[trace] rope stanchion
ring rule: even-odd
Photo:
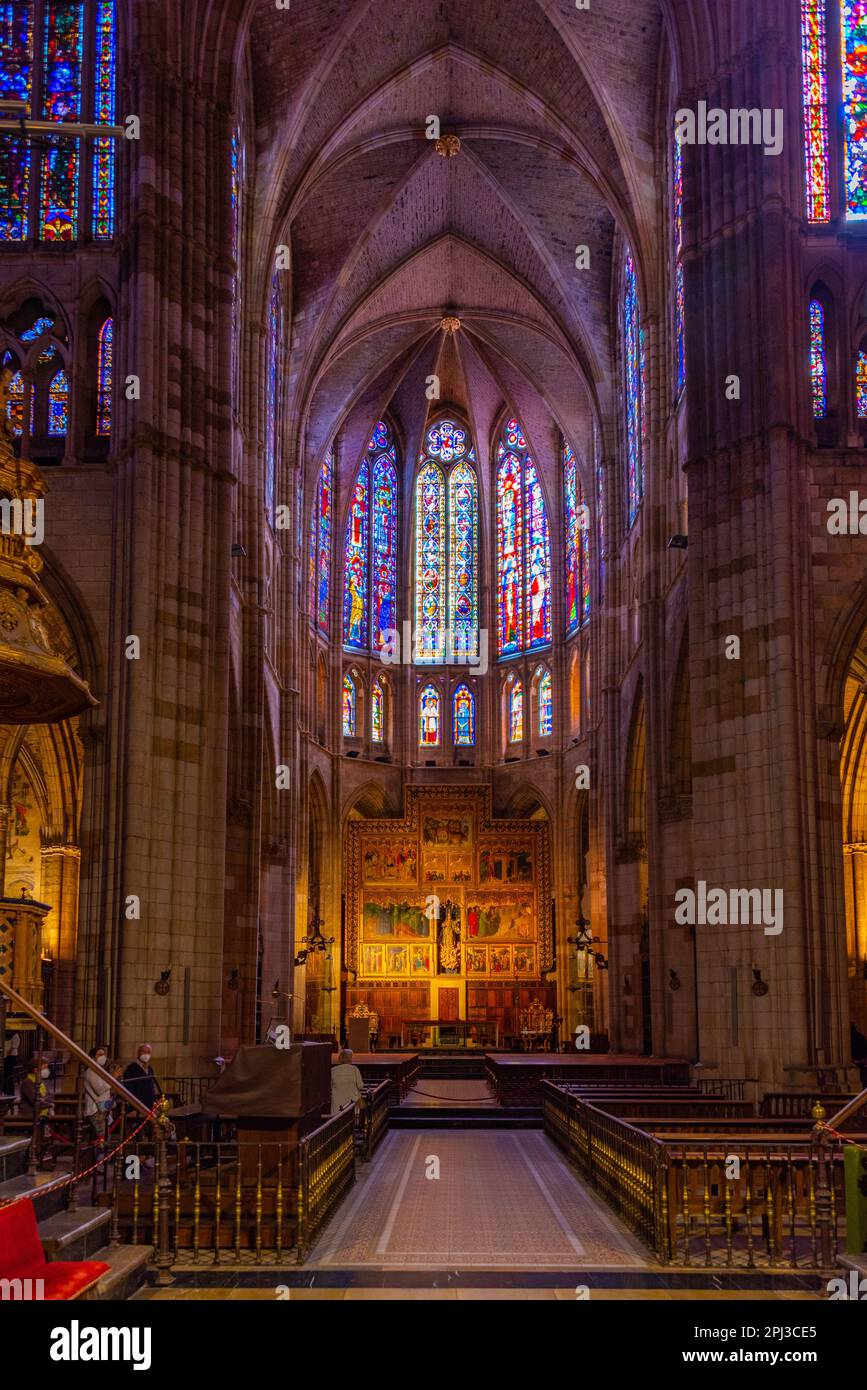
[[[40,1197],[49,1192],[60,1189],[71,1184],[82,1182],[94,1172],[110,1161],[138,1135],[153,1120],[160,1103],[158,1100],[145,1119],[141,1121],[139,1126],[109,1152],[101,1156],[96,1162],[80,1173],[67,1175],[40,1186],[32,1191],[6,1201],[0,1201],[0,1210],[8,1208],[31,1198],[34,1191]]]

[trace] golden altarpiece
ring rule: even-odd
[[[346,999],[347,1011],[364,1004],[378,1016],[380,1045],[466,1042],[470,1045],[502,1045],[518,1033],[520,1012],[536,1001],[553,1008],[554,987],[545,980],[554,967],[549,826],[546,821],[493,818],[490,787],[406,787],[403,818],[351,822],[347,829],[345,962],[350,976]]]

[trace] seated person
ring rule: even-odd
[[[350,1104],[357,1106],[363,1092],[364,1084],[359,1068],[352,1064],[353,1052],[345,1047],[339,1052],[337,1062],[332,1068],[331,1081],[331,1115],[336,1114]]]

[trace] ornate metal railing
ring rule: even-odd
[[[392,1083],[387,1079],[377,1085],[365,1088],[364,1099],[364,1106],[361,1117],[360,1155],[364,1161],[369,1161],[375,1152],[388,1127],[390,1098]]]
[[[297,1169],[298,1211],[296,1244],[298,1264],[304,1261],[315,1238],[332,1209],[355,1179],[354,1107],[348,1106],[300,1142],[296,1153]]]
[[[689,1120],[679,1121],[677,1140],[652,1133],[653,1122],[644,1130],[555,1084],[543,1083],[544,1128],[580,1173],[604,1195],[621,1219],[654,1250],[661,1263],[708,1267],[829,1270],[840,1247],[844,1198],[842,1155],[820,1147],[812,1134],[769,1136],[761,1134],[761,1119],[743,1119],[744,1132],[723,1140],[689,1132]]]

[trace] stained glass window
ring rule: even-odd
[[[37,104],[30,116],[57,124],[58,134],[29,137],[16,134],[0,135],[0,241],[25,241],[31,234],[45,241],[74,241],[86,227],[97,242],[115,235],[116,205],[116,137],[107,135],[88,140],[60,133],[64,124],[85,122],[107,127],[116,124],[117,28],[115,0],[13,0],[0,5],[0,96]]]
[[[52,437],[61,437],[66,435],[68,428],[69,390],[68,376],[62,368],[54,377],[50,383],[48,395],[48,435]]]
[[[856,362],[856,397],[858,418],[867,418],[867,352],[860,350]]]
[[[573,634],[590,616],[590,542],[589,519],[574,454],[569,444],[564,441],[563,451],[564,505],[566,567],[566,599],[567,635]]]
[[[452,469],[449,478],[449,624],[453,637],[453,650],[456,657],[476,657],[478,641],[478,491],[475,471],[466,463],[461,462]]]
[[[826,222],[830,219],[827,96],[826,0],[801,0],[802,91],[804,131],[806,211],[809,222]]]
[[[14,3],[0,5],[0,98],[30,102],[32,89],[34,45],[33,24],[33,6],[29,3]],[[16,135],[3,135],[0,139],[0,239],[11,241],[26,239],[28,232],[28,216],[31,164],[31,142]]]
[[[108,317],[99,331],[97,347],[97,393],[96,436],[101,437],[109,437],[111,432],[113,377],[113,318]]]
[[[35,341],[54,326],[54,319],[48,316],[40,315],[30,327],[19,335],[23,343],[30,343]]]
[[[270,523],[274,525],[276,506],[276,482],[277,478],[280,396],[279,386],[283,321],[280,272],[273,276],[268,311],[266,380],[265,461],[264,500],[266,515]]]
[[[511,677],[507,683],[506,694],[508,739],[510,743],[517,743],[523,741],[523,687],[521,681]]]
[[[516,455],[510,452],[504,454],[498,468],[497,481],[498,597],[499,652],[502,657],[520,651],[523,641],[523,500],[520,462]]]
[[[680,142],[675,138],[673,148],[673,195],[675,286],[674,306],[675,312],[675,396],[679,396],[685,384],[686,370],[685,347],[685,304],[683,254],[683,151]]]
[[[7,415],[12,434],[19,438],[23,433],[25,385],[22,372],[18,369],[12,375],[9,381],[7,391]],[[31,414],[30,433],[33,434],[33,397],[31,392]]]
[[[844,181],[847,218],[852,219],[867,218],[867,5],[864,0],[841,0],[841,43],[843,90],[844,162]]]
[[[46,5],[43,38],[43,118],[57,122],[81,120],[81,82],[84,40],[84,0],[50,0]],[[80,157],[80,143],[77,138],[50,136],[45,139],[41,159],[40,236],[44,241],[72,240],[77,237]]]
[[[368,624],[367,601],[369,582],[368,568],[369,546],[369,468],[366,459],[361,465],[352,494],[346,528],[344,555],[345,573],[344,594],[343,631],[344,646],[360,649],[366,648],[368,637]]]
[[[498,648],[500,656],[508,656],[527,648],[535,648],[551,641],[550,542],[546,505],[540,479],[518,421],[507,421],[498,449],[497,491],[498,619]]]
[[[446,534],[445,507],[445,484],[442,471],[436,462],[427,462],[419,472],[416,487],[416,652],[419,661],[437,661],[442,659],[444,642],[446,574],[445,570]]]
[[[116,27],[115,4],[99,2],[96,8],[96,38],[94,120],[99,124],[111,125],[115,123],[116,53]],[[98,137],[94,142],[92,173],[92,232],[96,240],[110,239],[115,233],[115,141],[113,137]]]
[[[453,739],[455,746],[473,746],[475,742],[475,703],[473,694],[466,684],[462,684],[454,691],[453,702]]]
[[[623,302],[623,347],[627,458],[628,525],[632,525],[637,515],[644,491],[645,406],[646,391],[644,337],[641,321],[637,274],[633,258],[629,252],[625,264]]]
[[[810,302],[809,310],[810,326],[810,365],[813,415],[815,419],[823,419],[827,412],[827,385],[824,311],[820,302],[815,299]]]
[[[330,583],[333,516],[332,518],[333,454],[329,450],[322,463],[318,477],[311,518],[309,549],[309,600],[312,619],[319,632],[326,638],[330,636]]]
[[[342,733],[344,737],[355,737],[357,716],[357,691],[355,682],[351,674],[346,674],[343,681],[342,694]]]
[[[549,672],[541,670],[537,674],[537,694],[538,732],[540,737],[550,737],[553,733],[553,708],[552,679]]]
[[[396,630],[398,493],[395,446],[391,444],[386,430],[385,445],[379,445],[376,430],[369,445],[369,452],[374,458],[372,473],[373,505],[373,518],[371,542],[372,604],[371,627],[375,651],[380,651],[389,640],[389,634]],[[376,429],[386,429],[382,421]]]
[[[425,747],[433,747],[440,745],[441,733],[441,697],[436,687],[429,684],[422,689],[419,698],[419,745]]]
[[[382,680],[378,677],[373,684],[371,694],[371,737],[374,742],[383,742],[385,738],[385,693]]]
[[[463,457],[467,449],[467,432],[451,421],[443,420],[429,429],[427,440],[427,452],[429,456],[447,464]]]
[[[474,452],[467,430],[450,420],[441,420],[428,429],[416,486],[416,627],[415,648],[417,661],[472,660],[478,652],[478,489]]]
[[[532,649],[551,642],[550,549],[548,525],[544,497],[535,464],[528,456],[525,461],[527,536],[527,647]]]

